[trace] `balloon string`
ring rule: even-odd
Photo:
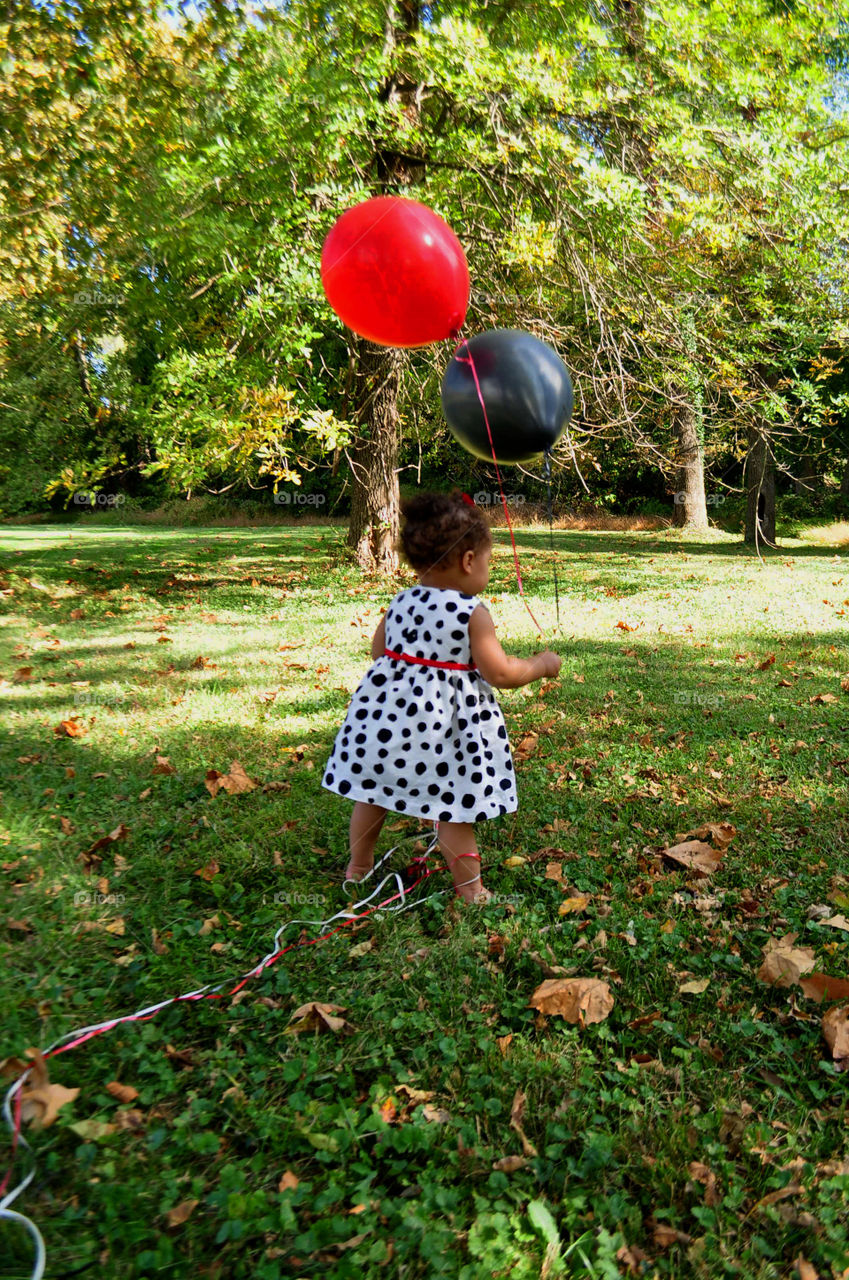
[[[486,407],[468,340],[462,339],[469,355],[467,359],[455,354],[455,358],[460,362],[469,364],[471,369],[489,440],[503,506],[512,545],[516,575],[520,593],[525,607],[541,635],[543,631],[532,612],[525,596],[521,575],[517,550],[508,508],[499,469]]]
[[[557,562],[553,536],[553,521],[551,475],[551,454],[550,449],[546,449],[544,455],[544,470],[547,486],[547,504],[550,540],[550,546],[552,554],[556,610],[557,629],[560,630],[559,599],[559,594],[557,570]]]

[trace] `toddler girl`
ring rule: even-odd
[[[526,660],[504,654],[487,607],[476,595],[488,583],[492,545],[489,524],[470,498],[455,491],[449,495],[425,493],[402,504],[401,550],[418,575],[418,585],[398,592],[390,603],[372,641],[372,664],[353,696],[321,780],[324,788],[355,801],[350,824],[350,857],[346,878],[358,881],[372,869],[375,844],[388,811],[434,821],[440,849],[452,873],[456,891],[467,902],[490,900],[492,894],[481,885],[473,824],[517,810],[516,782],[506,727],[492,688],[515,688],[558,673],[562,660],[548,649]]]

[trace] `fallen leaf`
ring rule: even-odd
[[[286,1190],[293,1190],[297,1188],[300,1181],[296,1175],[291,1170],[286,1170],[281,1177],[278,1184],[278,1191],[282,1192]]]
[[[827,692],[811,696],[808,701],[813,704],[828,704],[838,702],[838,699],[836,695]]]
[[[530,1006],[549,1016],[562,1016],[570,1023],[582,1026],[603,1021],[607,1018],[614,1005],[614,1000],[607,983],[595,978],[548,979],[535,990],[529,1002]]]
[[[788,1198],[800,1194],[803,1190],[803,1186],[798,1182],[792,1181],[784,1187],[769,1193],[760,1199],[753,1208],[757,1209],[764,1208]]]
[[[682,841],[696,840],[707,841],[720,853],[724,853],[737,834],[737,829],[730,823],[709,823],[687,833],[678,839]]]
[[[108,1093],[122,1103],[127,1104],[137,1099],[139,1095],[137,1090],[131,1086],[123,1085],[116,1081],[107,1083],[106,1088]]]
[[[205,784],[208,790],[213,797],[222,789],[231,794],[240,794],[251,791],[257,787],[258,783],[254,780],[249,778],[240,762],[235,760],[231,763],[229,773],[223,774],[213,770],[208,771],[205,778]]]
[[[57,1120],[59,1109],[75,1099],[80,1093],[79,1088],[69,1089],[61,1085],[50,1082],[46,1062],[40,1051],[35,1048],[28,1048],[25,1053],[32,1059],[30,1080],[20,1089],[21,1109],[21,1118],[24,1123],[32,1122],[33,1128],[40,1129],[49,1126]]]
[[[513,1033],[509,1033],[504,1036],[495,1038],[501,1055],[506,1056],[507,1051],[513,1038]]]
[[[170,763],[167,757],[157,754],[155,758],[155,762],[152,771],[153,775],[169,775],[174,774],[178,771]]]
[[[537,751],[539,736],[536,732],[531,731],[523,735],[517,743],[513,751],[514,759],[521,761],[526,760]]]
[[[800,981],[799,985],[804,995],[820,1003],[824,1000],[832,1000],[849,999],[849,981],[829,976],[823,973],[815,972]]]
[[[31,681],[33,678],[33,670],[32,666],[24,666],[17,669],[13,675],[12,679],[14,683],[22,683]]]
[[[567,898],[562,901],[558,909],[558,914],[561,916],[584,911],[589,902],[589,896],[585,895],[579,895]]]
[[[819,1274],[812,1264],[807,1261],[801,1255],[793,1261],[793,1265],[799,1273],[799,1280],[819,1280]]]
[[[204,866],[195,870],[193,874],[198,876],[209,883],[220,870],[219,864],[213,859]]]
[[[770,666],[774,664],[776,660],[775,654],[771,654],[765,659],[757,664],[757,670],[765,670]]]
[[[714,850],[709,844],[699,840],[691,840],[662,850],[662,857],[693,872],[700,877],[708,877],[718,868],[722,860],[722,853]]]
[[[844,915],[840,914],[827,918],[820,921],[821,925],[838,929],[849,932],[849,922]]]
[[[525,1157],[516,1155],[512,1155],[500,1159],[494,1162],[492,1166],[493,1170],[498,1171],[511,1173],[519,1170],[527,1166],[529,1160]]]
[[[528,861],[527,858],[517,855],[513,855],[504,860],[502,864],[505,868],[515,868],[524,864]]]
[[[822,1029],[825,1040],[832,1052],[832,1056],[836,1062],[845,1062],[849,1067],[849,1004],[831,1007],[823,1017]]]
[[[169,1227],[174,1227],[179,1226],[185,1223],[191,1215],[199,1203],[199,1200],[187,1200],[182,1202],[175,1207],[168,1211],[165,1215]]]
[[[330,1030],[335,1032],[349,1029],[350,1025],[346,1020],[335,1015],[344,1011],[345,1006],[338,1006],[334,1004],[315,1002],[309,1002],[299,1007],[293,1014],[289,1025],[284,1029],[287,1034],[299,1034],[306,1031],[315,1031]]]
[[[686,994],[700,994],[706,990],[710,982],[709,978],[694,980],[686,982],[679,987],[679,993]]]
[[[792,944],[797,935],[789,934],[779,940],[771,939],[763,950],[764,960],[757,973],[758,980],[780,987],[788,987],[798,982],[800,977],[813,969],[815,961],[813,948],[795,948]]]
[[[517,1088],[511,1106],[510,1126],[518,1134],[526,1157],[536,1157],[538,1153],[536,1148],[527,1137],[523,1129],[524,1114],[527,1095]]]
[[[363,955],[374,949],[375,945],[375,938],[370,938],[360,943],[355,945],[349,949],[348,954],[349,958],[355,958]]]
[[[78,718],[74,716],[66,720],[61,721],[59,725],[55,726],[54,733],[58,735],[64,735],[70,737],[79,737],[85,734],[87,730],[85,726]]]
[[[691,1178],[705,1187],[704,1200],[705,1205],[711,1207],[717,1204],[720,1198],[716,1186],[716,1176],[705,1163],[693,1161],[689,1166],[689,1173]]]
[[[422,1114],[427,1121],[442,1124],[449,1123],[451,1118],[449,1112],[443,1108],[435,1107],[428,1103],[422,1106]]]

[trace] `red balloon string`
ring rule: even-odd
[[[462,363],[468,363],[471,369],[489,440],[496,473],[498,480],[502,503],[510,535],[519,590],[524,604],[535,625],[542,636],[543,632],[528,604],[524,593],[516,545],[495,451],[486,407],[468,340],[462,339],[468,353],[468,358],[461,357],[455,353],[455,358]]]

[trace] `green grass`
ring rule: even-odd
[[[558,682],[499,694],[513,743],[539,729],[535,751],[518,765],[519,813],[478,827],[486,884],[515,904],[455,910],[448,896],[290,951],[245,987],[241,997],[178,1004],[51,1059],[51,1079],[81,1092],[49,1129],[27,1132],[37,1156],[37,1179],[14,1206],[35,1218],[48,1243],[50,1275],[239,1277],[456,1277],[619,1276],[648,1276],[784,1280],[802,1256],[829,1278],[846,1269],[846,1076],[837,1072],[821,1034],[822,1006],[756,980],[766,940],[794,930],[825,972],[849,978],[847,934],[807,916],[813,904],[847,911],[849,660],[849,549],[795,539],[762,563],[728,534],[555,532],[562,629],[557,635],[548,531],[517,530],[525,591],[546,635],[541,641],[516,591],[508,534],[499,529],[488,596],[504,647],[523,656],[550,646],[564,656]],[[365,583],[341,555],[341,528],[4,527],[0,534],[4,612],[0,648],[5,734],[2,759],[2,1057],[45,1046],[72,1029],[243,973],[268,951],[277,926],[290,918],[325,918],[342,908],[349,804],[319,788],[324,761],[368,657],[381,609],[403,584]],[[616,1000],[608,1021],[581,1030],[527,1006],[544,973],[534,954],[577,975],[606,979]],[[676,836],[706,822],[733,822],[738,834],[709,883],[668,869],[658,855]],[[285,1034],[295,1008],[311,1000],[339,1004],[352,1031]],[[211,798],[203,778],[236,760],[266,789]],[[0,1223],[4,1276],[28,1276],[31,1253],[26,1234]],[[403,867],[424,824],[402,819],[383,835],[377,856],[400,840],[390,864]],[[518,1091],[525,1096],[522,1129],[537,1153],[513,1173],[492,1166],[524,1150],[510,1113]],[[102,861],[87,872],[83,852],[122,823],[129,834],[97,851]],[[401,1084],[432,1093],[433,1119],[405,1102]],[[559,917],[563,893],[590,895],[585,913]],[[187,1199],[199,1202],[183,1226],[169,1227],[164,1214]],[[274,901],[279,892],[324,896],[324,903],[288,906]],[[127,1107],[105,1089],[113,1080],[139,1090]],[[53,730],[75,716],[87,731],[72,739]],[[563,862],[563,885],[544,877],[548,861]],[[683,982],[707,978],[704,994],[680,994]],[[79,904],[75,893],[114,895],[114,900]],[[153,773],[156,755],[166,756],[175,772]],[[543,856],[508,869],[508,855]],[[798,1192],[762,1202],[795,1181]],[[451,886],[445,870],[426,889]]]

